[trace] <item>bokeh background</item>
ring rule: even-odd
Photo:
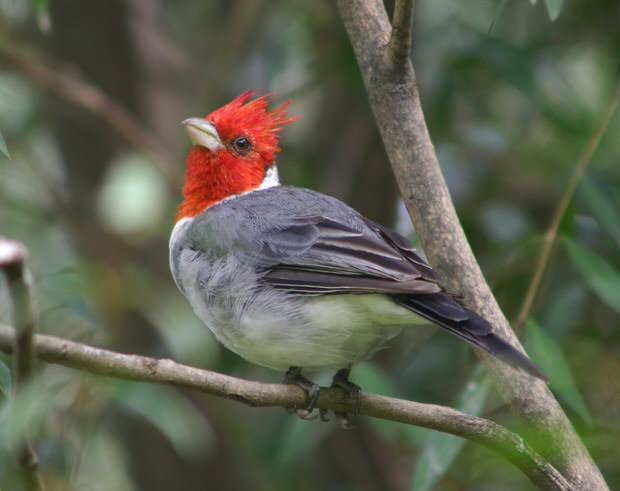
[[[279,382],[282,375],[251,365],[219,346],[176,289],[168,270],[167,247],[189,143],[180,120],[208,113],[246,89],[273,93],[276,100],[294,99],[291,112],[302,117],[282,132],[281,172],[286,182],[335,195],[374,219],[416,239],[398,194],[335,3],[327,0],[272,1],[54,0],[0,0],[0,131],[12,158],[0,157],[0,232],[28,245],[42,332],[127,352],[162,357],[251,379]],[[620,72],[620,5],[618,1],[430,0],[417,2],[413,55],[428,125],[461,220],[487,278],[509,319],[516,316],[529,282],[545,230],[581,152],[609,103]],[[528,490],[534,487],[512,466],[488,450],[453,437],[359,417],[354,431],[343,432],[332,423],[302,422],[278,409],[251,409],[240,404],[171,388],[101,378],[42,363],[31,387],[9,405],[11,358],[0,357],[0,488],[19,489],[11,446],[28,420],[50,490],[421,490]],[[552,378],[551,386],[613,488],[620,488],[620,117],[614,117],[562,222],[559,237],[522,337],[532,357]],[[471,348],[438,329],[422,327],[407,331],[372,361],[354,368],[352,378],[367,391],[456,407],[519,428],[480,369]],[[10,319],[6,293],[0,283],[0,320]],[[329,373],[314,377],[325,384]]]

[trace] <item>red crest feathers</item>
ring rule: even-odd
[[[254,92],[247,91],[205,117],[216,129],[223,146],[214,152],[199,146],[192,147],[187,158],[186,178],[183,190],[184,200],[179,209],[177,220],[186,216],[194,216],[213,204],[229,196],[240,194],[258,188],[265,176],[267,168],[274,164],[276,154],[279,150],[277,134],[283,126],[296,120],[297,116],[289,117],[286,112],[292,101],[287,101],[269,111],[268,106],[271,101],[271,93],[252,99]],[[235,154],[232,142],[242,136],[251,141],[251,150],[243,155]]]
[[[289,117],[287,114],[287,109],[293,101],[289,99],[282,104],[269,112],[267,108],[272,101],[272,94],[268,93],[254,99],[250,100],[255,93],[251,91],[245,91],[230,102],[206,116],[208,120],[215,124],[219,131],[225,129],[219,127],[218,123],[226,123],[226,126],[232,126],[237,125],[241,127],[277,132],[280,131],[281,127],[298,119],[298,116]]]

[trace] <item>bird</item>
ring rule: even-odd
[[[289,100],[270,110],[272,94],[257,96],[249,90],[204,117],[193,117],[183,122],[192,144],[187,156],[182,196],[169,242],[170,267],[174,281],[198,317],[223,345],[249,362],[286,373],[283,382],[298,385],[307,393],[307,408],[296,408],[299,416],[310,419],[321,388],[303,375],[302,370],[336,370],[332,385],[359,397],[360,387],[349,380],[351,366],[372,356],[403,329],[424,323],[434,324],[516,368],[545,381],[545,375],[528,357],[497,334],[489,322],[462,304],[460,297],[445,290],[439,277],[405,237],[365,217],[340,200],[315,191],[281,184],[276,163],[281,128],[297,119],[288,115]],[[344,427],[350,427],[348,415],[337,413]]]

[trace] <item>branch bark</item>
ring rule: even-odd
[[[382,0],[337,0],[340,14],[352,44],[368,94],[371,106],[398,184],[415,228],[430,262],[443,278],[445,285],[451,290],[460,293],[470,307],[489,321],[503,337],[519,348],[523,349],[502,312],[484,278],[462,229],[447,188],[426,125],[418,93],[413,66],[407,55],[398,68],[386,63],[386,50],[390,49],[392,30]],[[607,490],[607,485],[569,421],[547,386],[543,383],[478,351],[496,386],[515,414],[529,426],[528,437],[532,445],[567,478],[576,489]],[[399,2],[402,7],[408,2]]]
[[[170,360],[123,354],[47,335],[35,335],[34,348],[37,357],[47,362],[54,363],[99,375],[145,382],[166,384],[195,390],[208,394],[234,400],[253,407],[282,407],[287,408],[302,407],[307,404],[305,393],[296,386],[280,384],[267,384],[249,381],[222,374],[180,364]],[[465,438],[485,446],[498,453],[514,464],[541,489],[566,491],[573,489],[564,477],[516,434],[490,420],[468,415],[447,407],[420,403],[371,394],[362,394],[359,414],[437,430]],[[358,401],[347,398],[340,389],[322,388],[316,408],[342,412],[353,412]],[[13,351],[17,334],[10,326],[0,325],[0,350],[9,353]]]
[[[394,8],[391,33],[389,43],[385,51],[384,60],[386,65],[395,71],[399,71],[405,68],[409,60],[411,49],[411,43],[413,24],[414,0],[396,0]]]
[[[29,284],[25,267],[27,252],[24,246],[17,242],[0,237],[0,268],[4,273],[7,279],[9,295],[12,303],[13,317],[17,330],[11,345],[15,350],[14,365],[14,390],[17,391],[27,383],[30,378],[34,361],[34,355],[33,340],[35,323]],[[44,491],[43,481],[38,471],[38,458],[31,445],[29,435],[27,431],[22,437],[22,441],[17,447],[17,458],[22,480],[27,491]]]

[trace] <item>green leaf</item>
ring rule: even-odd
[[[464,439],[449,434],[437,432],[431,432],[426,440],[414,471],[411,489],[415,491],[428,491],[436,484],[452,463],[463,448],[466,442]],[[478,368],[465,386],[458,398],[455,407],[468,414],[477,415],[483,409],[490,386],[490,380],[484,376],[482,369]]]
[[[144,418],[159,430],[170,442],[181,455],[188,457],[199,454],[213,441],[212,431],[206,420],[190,402],[173,389],[169,387],[136,383],[117,380],[113,382],[110,397],[122,407]]]
[[[545,4],[548,12],[549,17],[551,21],[555,21],[559,16],[563,8],[564,4],[564,0],[545,0]]]
[[[527,338],[528,352],[532,358],[546,374],[549,378],[552,390],[556,393],[585,421],[589,424],[593,423],[588,409],[577,387],[568,364],[558,345],[553,338],[548,335],[534,320],[529,320],[526,326]]]
[[[1,132],[0,133],[0,153],[1,153],[7,157],[9,159],[11,158],[5,141],[3,136]]]
[[[558,231],[558,236],[574,238],[576,234],[575,209],[575,200],[571,199],[568,204],[566,209],[561,219]]]
[[[599,298],[602,301],[617,312],[620,313],[620,275],[611,264],[597,254],[569,239],[565,238],[564,243],[567,249],[569,257],[572,263],[579,272],[586,283],[596,294]]]
[[[530,0],[530,2],[532,5],[536,5],[537,4],[537,0]]]
[[[569,334],[577,328],[580,321],[580,315],[586,302],[587,292],[586,287],[577,277],[573,282],[562,285],[558,285],[554,296],[549,299],[544,318],[542,322],[545,327],[547,332],[553,336],[557,333],[558,335],[563,336]]]
[[[590,180],[584,179],[580,185],[580,189],[585,200],[603,228],[620,244],[620,216],[619,205],[615,203],[607,196]]]

